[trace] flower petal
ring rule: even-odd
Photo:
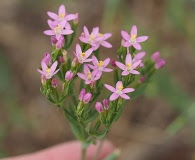
[[[123,31],[122,29],[121,34],[124,40],[125,39],[127,41],[131,40],[130,39],[130,35],[126,32],[128,31]]]
[[[65,6],[64,5],[60,5],[58,12],[59,16],[61,14],[65,14],[66,10],[65,11]]]
[[[117,90],[115,88],[107,84],[104,84],[105,87],[112,92],[115,92]]]
[[[68,14],[66,17],[67,22],[68,21],[73,20],[78,18],[78,15],[76,14]]]
[[[51,70],[51,74],[52,73],[55,71],[58,64],[58,62],[56,60],[52,65],[50,69]]]
[[[131,73],[129,72],[125,70],[126,71],[124,71],[120,74],[123,76],[125,76]]]
[[[137,61],[138,60],[143,59],[143,58],[146,54],[146,52],[142,51],[144,52],[140,52],[135,55],[133,59],[133,61]]]
[[[126,47],[130,47],[132,44],[128,41],[124,41],[126,42],[122,43],[122,46]]]
[[[77,73],[77,74],[81,79],[86,80],[87,78],[85,77],[87,76],[81,73]]]
[[[85,52],[85,58],[88,58],[91,54],[93,52],[93,48],[92,50],[91,48],[89,49]]]
[[[134,62],[131,68],[134,69],[138,67],[142,61],[143,60],[139,60],[135,62]]]
[[[76,47],[76,52],[77,54],[81,54],[82,52],[81,48],[79,44],[77,44]]]
[[[45,30],[44,33],[46,35],[55,35],[55,32],[52,30]]]
[[[116,86],[117,90],[119,87],[123,86],[123,85],[122,81],[118,81],[116,84]]]
[[[60,34],[67,35],[74,33],[73,32],[73,30],[64,30],[60,32],[62,33]]]
[[[133,35],[137,36],[137,29],[136,25],[133,25],[131,29],[131,37]]]
[[[105,68],[101,71],[106,72],[112,72],[113,70],[114,69]]]
[[[113,93],[110,97],[109,100],[112,101],[116,100],[119,96],[117,93]]]
[[[132,57],[130,53],[127,53],[125,63],[128,64],[128,63],[132,64]]]
[[[148,38],[148,36],[140,36],[142,37],[138,37],[137,36],[136,41],[140,43],[141,42],[146,41]]]
[[[86,26],[83,27],[83,28],[85,36],[88,37],[89,37],[89,32]]]
[[[110,58],[106,58],[103,62],[104,63],[104,67],[105,67],[109,64],[110,60]]]
[[[124,94],[120,94],[120,98],[121,97],[125,99],[130,99],[130,97],[128,95]]]
[[[98,35],[99,31],[99,27],[95,27],[94,29],[93,27],[91,34],[95,36],[96,37]]]
[[[109,42],[105,41],[103,41],[102,40],[101,45],[107,48],[112,48],[112,46]]]
[[[80,41],[86,43],[88,43],[88,40],[87,39],[83,37],[79,37]]]
[[[105,40],[111,37],[113,35],[110,33],[105,33],[104,36],[104,40]]]
[[[135,70],[131,70],[130,73],[135,74],[139,74],[141,73]]]
[[[116,61],[115,63],[120,69],[125,70],[126,68],[126,67],[123,63]]]
[[[141,47],[139,43],[134,43],[133,46],[135,49],[140,50],[141,50]]]
[[[48,67],[44,61],[41,61],[41,67],[44,73],[48,68]]]
[[[90,70],[87,64],[84,64],[84,74],[87,75],[90,71]]]
[[[135,91],[135,89],[133,88],[126,88],[122,90],[122,93],[127,93]]]
[[[48,11],[47,13],[49,17],[50,17],[55,20],[59,19],[58,18],[58,15],[55,13]]]
[[[45,72],[41,71],[43,70],[37,69],[38,72],[45,76]]]

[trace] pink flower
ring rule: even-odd
[[[45,29],[44,34],[52,36],[53,35],[55,35],[57,40],[59,40],[62,35],[68,35],[73,33],[73,30],[70,29],[70,27],[67,27],[67,23],[66,21],[62,21],[58,24],[54,24],[51,20],[48,20],[48,25],[50,26],[51,30],[46,30]]]
[[[125,47],[128,47],[133,46],[135,49],[140,50],[141,50],[141,47],[139,43],[147,40],[148,38],[148,36],[145,36],[137,37],[137,29],[136,25],[133,25],[131,29],[131,31],[129,35],[127,31],[123,31],[122,29],[121,34],[123,38],[124,40],[125,41],[121,44]]]
[[[101,77],[102,72],[110,72],[113,70],[105,67],[109,64],[110,60],[110,58],[108,58],[103,61],[98,61],[98,59],[94,56],[92,56],[93,62],[92,60],[93,65],[89,64],[88,65],[89,67],[95,71],[98,71],[96,72],[101,74],[99,74]]]
[[[125,76],[129,74],[139,74],[139,72],[135,70],[140,64],[141,62],[141,60],[139,60],[135,62],[132,61],[132,58],[130,53],[127,53],[126,57],[125,66],[123,63],[119,62],[115,62],[118,67],[124,71],[120,74],[124,76]]]
[[[100,102],[96,102],[95,107],[95,108],[99,113],[104,111],[104,109],[101,103]]]
[[[47,12],[48,16],[55,20],[55,21],[60,22],[65,20],[66,21],[74,20],[78,18],[78,14],[69,14],[67,13],[64,5],[61,5],[58,10],[58,14],[54,13],[49,11]]]
[[[112,36],[112,34],[110,33],[103,34],[99,33],[99,27],[97,27],[93,28],[91,34],[89,34],[89,32],[86,26],[85,25],[83,29],[84,31],[79,38],[80,40],[81,41],[87,44],[90,44],[93,50],[97,50],[100,46],[101,45],[107,48],[111,48],[113,46],[105,40],[109,39],[108,38]]]
[[[89,62],[93,60],[94,59],[87,59],[91,54],[93,51],[91,48],[86,51],[87,52],[82,52],[81,48],[79,44],[77,44],[76,47],[76,51],[75,55],[77,58],[79,63]]]
[[[120,81],[119,80],[116,84],[116,88],[113,87],[107,84],[104,84],[105,87],[112,92],[114,93],[110,96],[109,100],[112,101],[116,100],[119,96],[125,99],[130,99],[130,97],[126,94],[125,93],[133,92],[135,89],[131,88],[127,88],[123,89],[123,83]]]
[[[44,61],[47,66],[50,66],[52,62],[51,55],[47,52],[46,52],[43,59],[41,60]]]
[[[41,65],[42,70],[38,69],[36,70],[43,75],[43,77],[44,75],[46,79],[51,79],[53,75],[54,76],[59,70],[58,68],[56,71],[56,69],[58,62],[56,61],[50,66],[52,67],[48,67],[44,61],[43,62],[42,60]]]
[[[91,72],[89,68],[85,63],[84,66],[84,74],[80,73],[77,73],[77,74],[81,79],[85,80],[85,84],[89,84],[93,83],[99,79],[100,79],[100,77],[97,73],[97,71],[95,71]]]
[[[74,73],[71,71],[67,71],[65,75],[65,79],[66,81],[70,81],[74,76]]]
[[[155,63],[155,68],[158,69],[162,68],[166,63],[166,61],[164,59],[160,58],[160,52],[155,52],[151,57],[151,58]]]

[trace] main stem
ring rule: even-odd
[[[86,149],[87,149],[82,143],[82,149],[81,156],[81,160],[86,160]]]

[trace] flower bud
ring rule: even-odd
[[[60,50],[64,45],[65,41],[63,36],[62,35],[58,41],[57,41],[56,45],[56,49]]]
[[[71,64],[74,68],[78,63],[78,59],[75,57],[72,62]]]
[[[69,53],[65,50],[63,50],[62,53],[65,63],[68,59],[67,54]]]
[[[85,94],[83,98],[83,102],[86,104],[89,103],[90,99],[91,101],[92,95],[92,94],[88,92],[88,93]]]
[[[109,100],[108,99],[104,99],[103,102],[104,108],[107,109],[109,108]]]
[[[102,104],[100,102],[96,102],[95,107],[95,108],[99,113],[104,111]]]
[[[76,18],[73,20],[74,25],[77,25],[78,23],[78,17],[79,19],[78,14],[77,12],[75,15]]]
[[[55,88],[57,87],[57,79],[55,78],[53,78],[51,82],[52,87]]]
[[[65,63],[65,61],[63,57],[62,56],[58,56],[60,57],[58,58],[60,63]]]
[[[160,52],[155,52],[151,57],[151,59],[155,62],[157,62],[159,60],[160,56]]]
[[[51,59],[51,55],[47,52],[46,52],[43,59],[41,60],[45,62],[47,66],[50,66],[52,62]]]
[[[69,81],[73,78],[74,74],[72,71],[67,71],[65,75],[65,80],[68,81]]]
[[[140,79],[141,84],[142,83],[146,80],[146,76],[142,76]]]
[[[111,62],[110,62],[113,67],[117,67],[115,61],[116,60],[111,60]]]
[[[79,100],[82,101],[85,94],[86,94],[86,90],[83,88],[80,92],[79,96]]]
[[[42,85],[45,85],[46,84],[46,80],[45,76],[41,75],[41,81]]]
[[[56,36],[51,36],[51,41],[52,45],[56,45],[57,41]]]
[[[159,69],[163,67],[166,63],[167,62],[163,59],[160,59],[156,62],[155,67],[157,69]]]

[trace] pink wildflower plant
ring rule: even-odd
[[[78,62],[82,64],[82,63],[87,62],[93,61],[93,59],[88,59],[88,58],[91,54],[93,52],[93,48],[92,50],[91,48],[86,51],[87,52],[82,52],[81,48],[79,44],[76,45],[76,50],[75,54],[76,58],[77,56]]]
[[[84,31],[79,38],[81,42],[83,42],[87,44],[90,44],[92,48],[94,51],[98,49],[100,46],[101,45],[107,48],[111,48],[112,46],[109,42],[105,41],[113,35],[111,33],[107,33],[103,34],[99,32],[99,27],[97,27],[93,28],[91,34],[89,34],[89,32],[86,26],[84,26],[83,29]]]
[[[109,63],[110,62],[110,58],[107,58],[103,61],[98,61],[98,59],[94,56],[92,56],[93,62],[92,60],[93,65],[89,64],[88,65],[89,67],[95,71],[97,71],[97,74],[98,72],[101,77],[102,73],[103,72],[110,72],[114,70],[107,68],[106,67]]]
[[[125,64],[122,63],[117,61],[115,62],[118,67],[124,71],[120,74],[123,76],[125,76],[129,74],[140,74],[139,72],[135,70],[140,64],[141,62],[141,60],[139,60],[135,62],[133,62],[132,58],[130,53],[127,53],[126,57]]]
[[[132,46],[136,49],[139,50],[141,50],[141,45],[139,43],[147,40],[148,38],[148,36],[145,36],[137,37],[137,29],[136,25],[133,25],[131,29],[131,31],[129,35],[128,32],[123,30],[121,32],[122,38],[123,36],[122,44],[124,47],[128,47],[128,49],[131,45]]]
[[[124,90],[123,85],[124,84],[120,81],[119,80],[116,84],[116,88],[113,87],[107,84],[104,84],[105,87],[112,92],[114,93],[110,96],[109,100],[112,101],[113,101],[120,97],[124,99],[130,99],[130,98],[126,93],[132,92],[136,89],[132,88],[125,88]]]
[[[87,64],[84,64],[84,74],[82,73],[77,73],[77,74],[81,79],[85,80],[85,84],[92,84],[99,79],[100,79],[100,75],[96,73],[98,72],[95,70],[94,70],[91,72]]]
[[[54,63],[50,66],[52,67],[47,66],[47,64],[43,61],[42,60],[41,65],[42,70],[38,69],[36,70],[43,75],[43,77],[44,75],[46,79],[50,79],[60,70],[58,69],[56,70],[58,63],[56,60]]]

